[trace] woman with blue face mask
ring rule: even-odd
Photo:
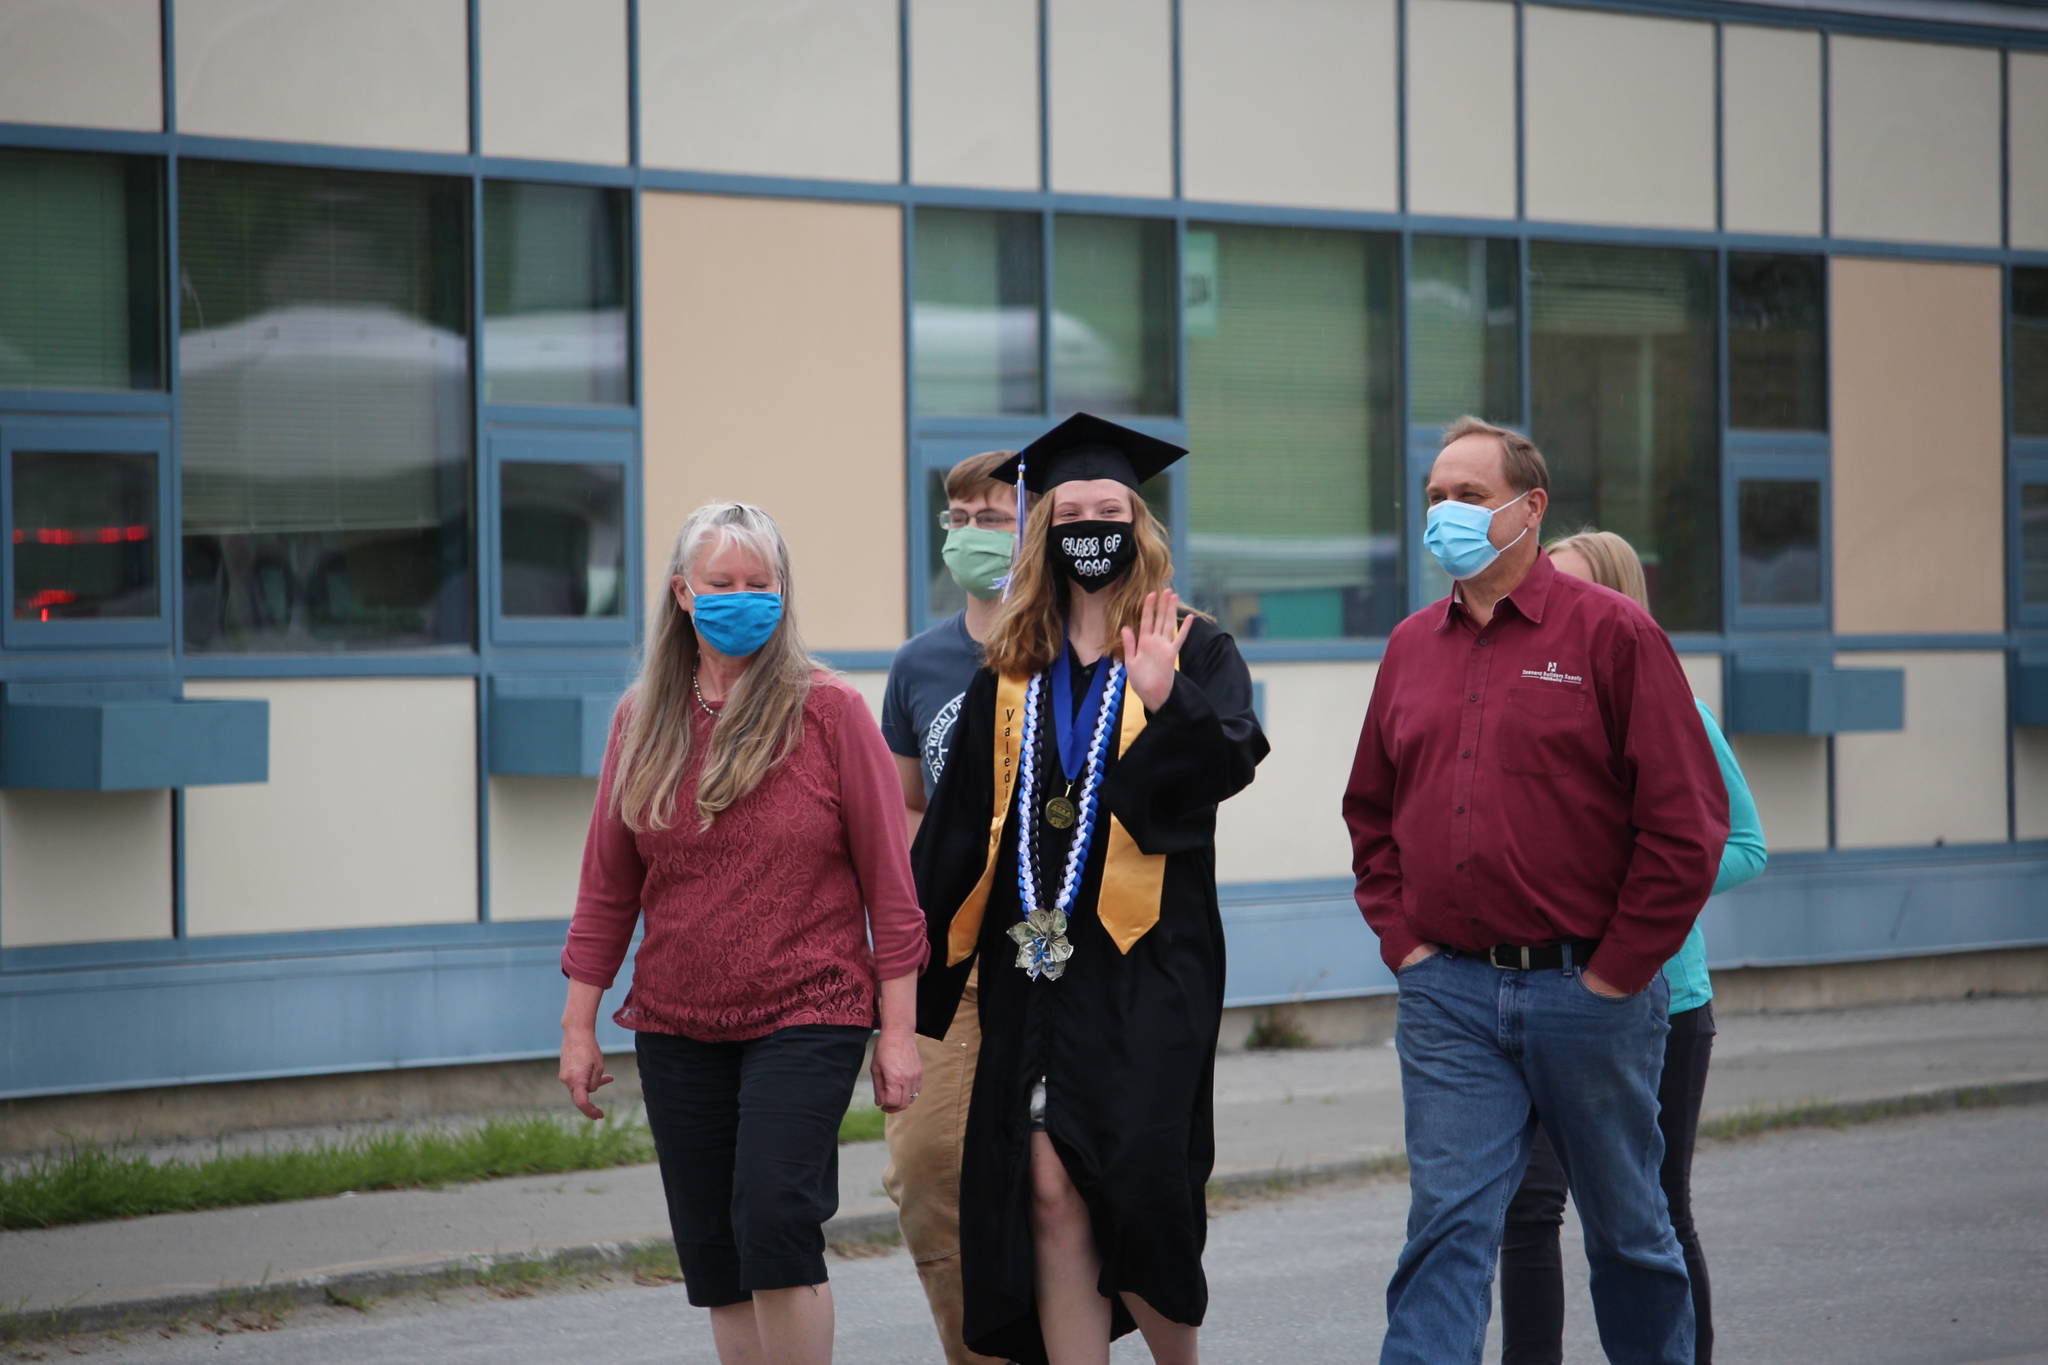
[[[749,504],[715,502],[692,513],[678,536],[640,674],[614,714],[562,966],[569,981],[559,1076],[578,1110],[602,1118],[590,1094],[610,1081],[595,1034],[596,1013],[639,924],[645,926],[629,992],[613,1020],[634,1033],[638,1070],[690,1304],[707,1308],[720,1361],[829,1362],[834,1326],[822,1227],[837,1209],[837,1137],[873,1028],[880,1026],[872,1073],[876,1104],[894,1114],[916,1098],[921,1074],[913,1033],[916,976],[926,957],[924,923],[911,880],[895,764],[862,697],[807,655],[792,616],[790,555],[772,518]]]

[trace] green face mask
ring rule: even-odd
[[[1000,592],[999,582],[1009,572],[1014,552],[1015,537],[1012,533],[980,529],[972,525],[948,530],[942,549],[942,558],[955,582],[971,595],[984,600],[994,599]]]

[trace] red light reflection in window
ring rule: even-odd
[[[14,545],[33,543],[43,545],[114,544],[140,542],[150,539],[151,529],[146,525],[127,525],[76,529],[66,528],[16,528],[11,535]]]

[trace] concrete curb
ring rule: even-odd
[[[669,1245],[665,1237],[638,1240],[580,1243],[508,1254],[476,1253],[428,1261],[306,1275],[297,1278],[0,1314],[0,1343],[113,1330],[133,1330],[183,1319],[224,1317],[328,1303],[337,1299],[385,1297],[440,1285],[457,1287],[483,1272],[511,1265],[558,1272],[620,1268]],[[1984,1107],[2048,1103],[2048,1076],[1739,1111],[1713,1116],[1704,1123],[1702,1136],[1711,1141],[1740,1140],[1763,1132],[1845,1124]],[[1231,1171],[1214,1176],[1208,1187],[1212,1197],[1256,1196],[1346,1181],[1394,1177],[1407,1171],[1403,1152],[1391,1150],[1336,1161]],[[880,1210],[832,1218],[824,1229],[829,1242],[885,1241],[897,1235],[894,1210]]]

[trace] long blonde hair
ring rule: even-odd
[[[1630,597],[1648,612],[1649,606],[1646,576],[1637,553],[1625,538],[1614,532],[1585,527],[1578,532],[1551,542],[1546,548],[1552,556],[1567,551],[1583,557],[1591,570],[1594,582]]]
[[[1024,527],[1008,594],[984,645],[989,668],[1000,676],[1031,676],[1049,666],[1065,650],[1068,583],[1048,556],[1055,502],[1049,491],[1037,499]],[[1162,528],[1142,497],[1132,491],[1132,534],[1138,550],[1134,563],[1109,590],[1105,620],[1107,638],[1101,643],[1104,654],[1121,654],[1121,629],[1137,628],[1145,595],[1171,587],[1173,572],[1170,547]]]
[[[784,603],[780,622],[767,642],[753,655],[716,718],[698,779],[695,802],[702,830],[756,787],[768,771],[802,741],[804,707],[818,663],[809,656],[795,624],[790,556],[778,526],[764,510],[742,502],[713,502],[700,507],[687,518],[677,535],[629,708],[612,793],[612,808],[635,833],[669,828],[675,818],[677,797],[692,750],[693,681],[700,661],[694,624],[676,599],[671,580],[688,574],[703,553],[734,542],[752,551],[773,568]]]

